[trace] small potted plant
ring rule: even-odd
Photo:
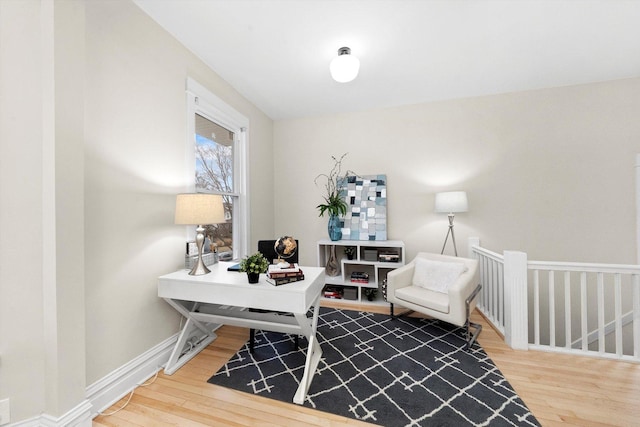
[[[355,247],[353,246],[345,246],[344,248],[344,252],[348,259],[348,260],[352,260],[354,259],[355,251]]]
[[[368,288],[366,289],[365,290],[365,296],[366,296],[368,301],[374,301],[377,295],[377,289],[373,288]]]
[[[256,253],[245,258],[241,260],[240,265],[240,271],[247,273],[249,283],[258,283],[259,279],[259,275],[266,272],[268,267],[268,261],[260,252],[256,252]]]

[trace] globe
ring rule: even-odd
[[[283,236],[276,240],[274,245],[274,249],[279,258],[279,264],[281,260],[286,260],[290,258],[295,254],[297,250],[297,246],[296,242],[294,238],[290,236]]]

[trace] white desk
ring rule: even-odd
[[[187,319],[165,369],[165,373],[172,374],[216,338],[214,330],[222,324],[287,333],[304,335],[308,340],[308,346],[304,374],[293,400],[296,404],[302,404],[318,365],[322,352],[317,340],[316,335],[320,296],[324,285],[324,267],[301,267],[305,275],[305,280],[278,286],[267,283],[265,275],[261,275],[258,284],[248,284],[246,273],[230,272],[226,268],[235,263],[220,262],[210,267],[211,273],[199,276],[190,276],[187,270],[181,270],[159,277],[158,284],[158,296],[164,299]],[[203,339],[190,351],[183,355],[181,353],[196,328],[204,334]],[[244,308],[273,311],[269,313],[252,312]],[[279,314],[273,312],[293,313],[293,317]],[[311,318],[307,318],[307,313],[313,307],[313,314]]]

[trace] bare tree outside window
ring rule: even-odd
[[[232,236],[233,224],[234,175],[234,156],[233,149],[235,136],[233,132],[196,113],[196,166],[195,175],[196,191],[221,195],[223,199],[226,223],[222,224],[216,224],[206,225],[205,233],[217,250],[222,260],[233,255],[233,240]]]

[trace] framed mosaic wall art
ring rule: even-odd
[[[343,220],[342,239],[347,240],[387,240],[387,182],[386,175],[345,176],[339,183],[341,193],[348,207],[347,212]]]

